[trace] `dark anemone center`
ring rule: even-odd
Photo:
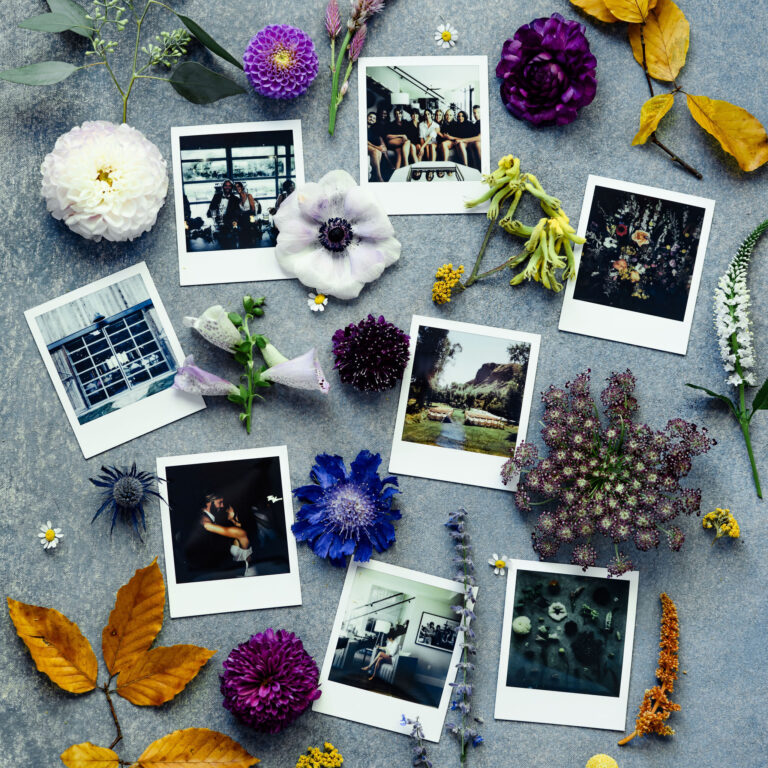
[[[352,239],[352,228],[350,222],[342,218],[331,218],[321,225],[319,232],[319,239],[324,248],[331,251],[336,252],[342,251],[348,246]]]

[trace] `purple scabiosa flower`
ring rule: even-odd
[[[351,324],[342,329],[337,330],[332,337],[336,368],[342,382],[351,384],[361,391],[381,391],[392,388],[400,380],[409,360],[409,336],[382,316],[376,319],[370,313],[367,318],[356,324]]]
[[[318,685],[319,673],[316,663],[305,650],[301,641],[295,634],[281,629],[276,631],[271,628],[255,635],[232,650],[223,665],[224,671],[220,678],[220,688],[224,698],[223,706],[256,731],[273,734],[278,733],[291,724],[321,695]]]
[[[319,63],[314,44],[309,36],[300,29],[287,25],[272,25],[265,27],[250,40],[243,56],[244,69],[254,89],[260,94],[269,98],[280,99],[293,99],[305,93],[318,73]]]
[[[109,467],[101,466],[102,475],[89,479],[92,484],[103,489],[101,504],[94,515],[91,522],[95,521],[98,516],[105,512],[111,515],[110,535],[114,529],[117,519],[121,518],[131,523],[134,530],[139,535],[139,522],[144,530],[146,530],[144,506],[152,495],[160,499],[160,495],[156,490],[158,479],[154,473],[138,470],[135,461],[129,470],[122,470],[115,466]]]
[[[341,456],[319,454],[309,474],[314,484],[300,487],[292,491],[299,501],[305,502],[297,513],[292,529],[297,541],[306,541],[315,554],[330,561],[334,566],[345,567],[348,555],[354,555],[354,561],[367,562],[374,551],[383,552],[395,541],[394,521],[401,518],[401,513],[392,507],[393,496],[399,492],[397,479],[392,476],[379,478],[378,469],[382,460],[380,455],[365,450],[360,452],[348,471]]]

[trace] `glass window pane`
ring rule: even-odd
[[[130,335],[128,330],[122,330],[116,333],[110,334],[110,339],[114,345],[124,341],[130,339]]]
[[[88,350],[91,355],[101,352],[108,349],[108,345],[105,339],[102,337],[96,341],[88,345]]]
[[[107,389],[108,396],[112,397],[113,396],[128,388],[127,385],[123,380],[120,383],[110,386]]]
[[[141,369],[138,373],[129,376],[129,378],[131,385],[136,385],[150,379],[150,375],[145,369]]]
[[[130,326],[131,333],[135,336],[141,333],[147,332],[149,329],[147,324],[145,321],[141,321]]]
[[[123,317],[104,326],[104,330],[109,334],[119,331],[125,327],[126,323]]]
[[[257,146],[232,148],[231,152],[233,158],[252,157],[260,157],[271,156],[275,154],[275,146],[271,144],[266,146]]]
[[[74,362],[82,361],[83,359],[87,359],[88,355],[87,350],[83,347],[70,353],[70,359]]]
[[[89,404],[93,405],[102,401],[107,398],[107,394],[103,390],[99,390],[88,396]]]
[[[215,160],[211,161],[191,162],[182,163],[182,177],[184,181],[220,179],[226,178],[227,172],[227,164],[225,160]]]
[[[81,348],[85,345],[82,337],[75,339],[68,342],[63,346],[69,351],[73,351]]]
[[[95,370],[91,368],[78,375],[78,377],[83,384],[85,384],[93,380],[97,375]]]
[[[140,345],[145,344],[153,339],[152,334],[148,332],[140,335],[135,338],[135,344]]]
[[[167,372],[169,369],[168,365],[164,362],[150,369],[150,375],[154,378],[163,374]]]
[[[78,375],[93,368],[92,361],[88,358],[80,362],[75,365],[75,369]]]
[[[182,149],[180,153],[180,157],[182,161],[186,161],[190,160],[197,161],[211,160],[226,157],[226,150],[223,148],[205,149]]]
[[[113,354],[111,350],[105,350],[94,355],[93,358],[94,364],[102,363],[106,360],[113,357]]]
[[[142,355],[146,355],[150,353],[158,351],[158,346],[154,341],[147,344],[141,345],[140,351]]]
[[[275,158],[261,158],[257,159],[251,159],[233,160],[233,175],[235,179],[273,177],[275,174]],[[284,165],[284,160],[277,160],[278,166],[282,168]]]
[[[129,315],[124,318],[127,324],[130,325],[142,320],[143,320],[143,311],[138,311]]]
[[[188,201],[192,204],[201,202],[205,202],[207,206],[213,198],[216,192],[217,183],[188,183],[184,185],[184,194],[186,194]]]
[[[252,180],[248,182],[248,192],[256,198],[275,198],[277,193],[276,188],[276,181],[273,179],[266,179],[262,180]]]

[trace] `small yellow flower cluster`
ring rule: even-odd
[[[705,515],[701,523],[705,529],[716,529],[716,534],[712,544],[720,538],[726,535],[731,538],[740,538],[740,529],[737,521],[728,508],[726,509],[717,508],[716,510]]]
[[[338,768],[343,764],[344,760],[342,756],[336,748],[330,743],[326,742],[322,751],[316,747],[309,747],[306,754],[300,756],[295,768]]]
[[[586,765],[586,768],[618,768],[617,762],[611,757],[605,754],[597,754],[590,758]]]
[[[450,302],[453,288],[458,284],[464,272],[464,267],[460,265],[457,269],[454,269],[452,262],[441,266],[437,271],[435,275],[436,280],[432,288],[432,301],[436,304],[442,304]]]

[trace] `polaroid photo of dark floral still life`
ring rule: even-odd
[[[559,329],[680,354],[686,353],[715,201],[625,182],[589,176],[578,233],[587,240],[576,253],[577,277],[566,288]]]

